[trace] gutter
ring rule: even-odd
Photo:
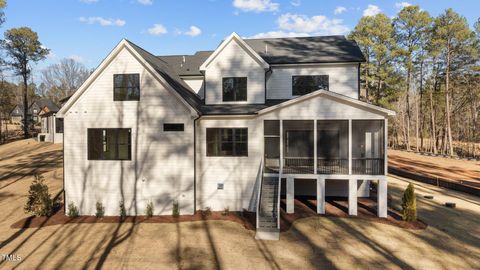
[[[196,147],[196,136],[197,138],[196,131],[196,127],[197,119],[198,121],[201,117],[200,113],[194,120],[193,122],[194,126],[194,130],[193,134],[194,138],[193,144],[194,150],[193,148],[194,156],[194,214],[196,213],[197,191],[196,193],[197,184],[196,186],[197,180],[197,168],[196,163],[197,159],[196,158],[197,154]]]

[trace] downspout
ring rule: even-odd
[[[264,89],[265,89],[264,92],[265,95],[264,100],[264,104],[266,104],[267,98],[267,74],[269,73],[271,74],[273,72],[270,66],[269,65],[269,69],[266,71],[265,72],[265,76],[264,80],[265,78]]]
[[[198,121],[201,117],[200,113],[194,120],[193,122],[194,124],[194,133],[193,131],[194,140],[193,144],[194,150],[194,214],[196,213],[197,191],[196,193],[197,187],[197,180],[196,182],[197,174],[197,168],[196,164],[197,160],[196,157],[197,153],[196,144],[196,127],[197,119]]]

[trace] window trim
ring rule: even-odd
[[[205,153],[206,157],[248,157],[249,152],[248,148],[249,144],[248,139],[248,127],[209,127],[211,128],[206,128],[205,135],[206,152]],[[232,147],[233,155],[216,154],[209,154],[208,149],[209,140],[208,139],[208,130],[224,130],[222,129],[241,130],[246,130],[246,141],[244,142],[246,146],[246,153],[243,155],[237,155],[235,150],[235,146],[237,142],[235,140],[235,130],[232,134]],[[222,142],[220,140],[220,146]]]
[[[322,90],[329,91],[330,91],[330,75],[328,74],[319,74],[315,75],[292,75],[292,85],[291,83],[292,89],[292,96],[296,97],[312,93],[313,92],[318,91],[318,88],[317,90],[313,90],[307,93],[301,94],[295,93],[294,82],[295,77],[319,77],[326,76],[327,78],[328,89],[324,89]]]
[[[222,77],[222,102],[244,102],[248,101],[248,77],[246,76],[239,77],[231,76],[229,77]],[[226,100],[225,97],[225,91],[224,86],[226,78],[227,79],[245,79],[245,99],[240,100],[236,98],[237,94],[237,91],[234,91],[234,100]]]
[[[132,135],[131,128],[87,128],[87,160],[106,161],[131,161],[132,159]],[[116,150],[114,159],[105,159],[104,155],[102,150],[101,157],[99,158],[92,158],[91,156],[90,145],[91,145],[89,133],[92,130],[99,130],[103,131],[112,130],[116,131],[115,134],[116,143],[115,146]],[[119,156],[119,146],[118,142],[119,134],[119,130],[127,130],[129,131],[128,142],[127,144],[128,148],[128,158],[124,159],[120,159]],[[103,134],[101,138],[102,144],[103,147],[104,139]]]
[[[138,73],[119,73],[113,75],[113,101],[117,101],[121,102],[126,101],[140,101],[141,92],[140,81],[140,74]],[[116,93],[116,89],[122,88],[127,89],[127,94],[128,92],[129,87],[117,87],[115,84],[115,80],[116,76],[124,76],[126,75],[134,75],[138,76],[138,98],[134,99],[117,99],[115,93]],[[131,86],[130,88],[132,88]]]

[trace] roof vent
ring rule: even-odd
[[[265,54],[268,54],[268,44],[265,44]]]
[[[185,56],[182,56],[182,60],[181,67],[183,67],[184,63],[185,65],[186,60]]]

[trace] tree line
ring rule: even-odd
[[[426,11],[417,6],[406,6],[392,19],[381,13],[374,16],[363,16],[348,37],[357,42],[366,58],[366,62],[361,66],[361,77],[362,99],[377,105],[395,110],[398,114],[389,123],[389,143],[390,147],[448,155],[480,156],[479,134],[480,84],[480,67],[479,63],[480,47],[480,18],[474,25],[474,29],[470,28],[467,19],[451,9],[447,9],[437,17],[433,17]]]
[[[88,77],[91,72],[82,64],[72,59],[66,58],[59,61],[59,63],[50,65],[41,71],[41,83],[37,86],[32,79],[32,65],[46,59],[50,52],[48,48],[44,47],[40,41],[37,33],[28,27],[20,27],[6,30],[4,33],[4,38],[0,40],[1,49],[0,62],[0,144],[5,136],[2,136],[2,129],[5,129],[9,115],[16,105],[22,104],[24,116],[28,116],[28,110],[31,103],[36,99],[44,97],[49,98],[56,102],[71,95],[83,82]],[[32,124],[27,117],[23,117],[23,133],[25,138],[29,138],[29,134]],[[7,4],[5,0],[0,0],[0,27],[5,21],[5,15],[4,11]],[[6,72],[17,78],[22,78],[17,83],[5,80]]]

